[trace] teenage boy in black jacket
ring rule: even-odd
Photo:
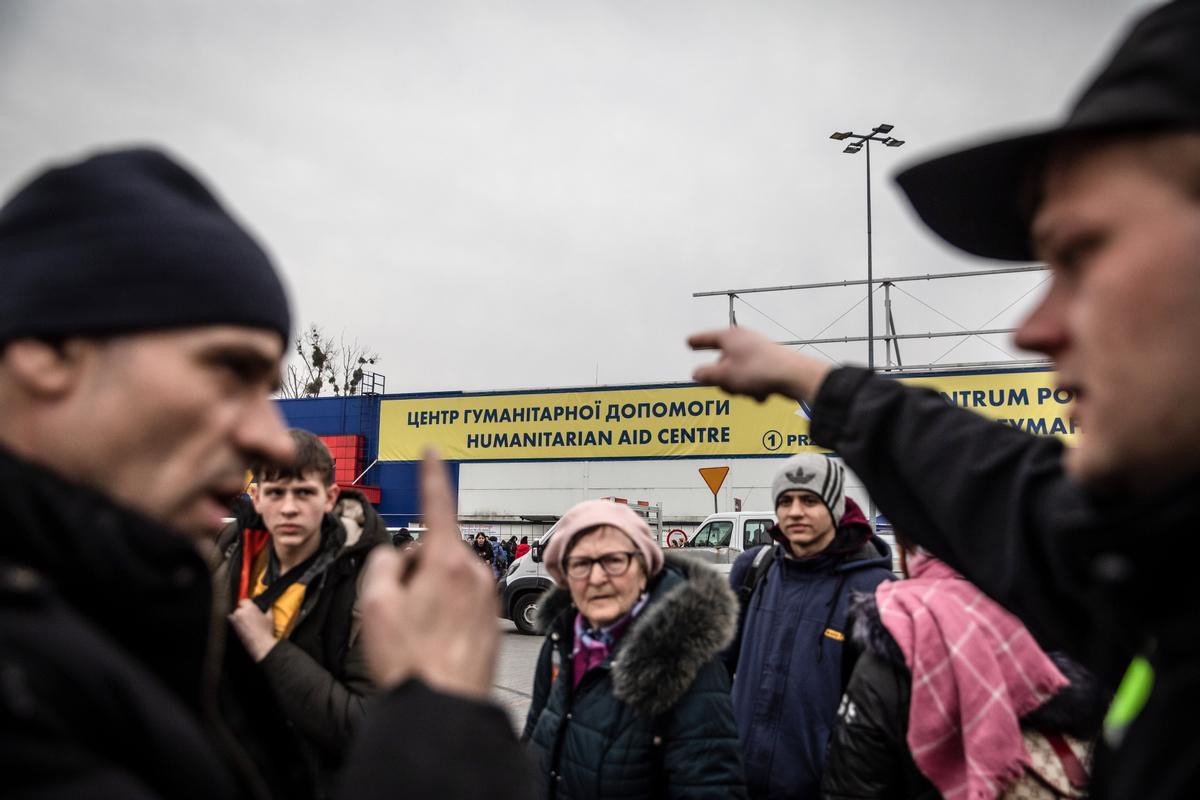
[[[336,485],[334,459],[320,439],[306,430],[290,430],[297,457],[288,465],[260,464],[255,466],[254,513],[229,525],[217,542],[223,558],[214,583],[226,604],[233,629],[270,684],[286,716],[300,734],[319,777],[320,794],[327,795],[374,689],[362,652],[358,621],[358,586],[367,555],[374,547],[391,542],[383,520],[361,493]]]
[[[1061,387],[1076,394],[1074,417],[1084,430],[1079,445],[1066,451],[1055,439],[1036,438],[947,405],[936,395],[855,369],[830,367],[739,328],[692,337],[693,347],[722,349],[719,362],[696,370],[696,380],[761,398],[776,392],[813,404],[812,437],[841,454],[897,526],[1019,615],[1046,646],[1064,648],[1092,669],[1109,692],[1121,687],[1093,773],[1093,797],[1193,797],[1200,789],[1200,735],[1193,719],[1200,702],[1200,603],[1190,551],[1200,466],[1200,108],[1200,2],[1162,5],[1142,18],[1060,127],[967,150],[911,168],[898,179],[924,220],[946,240],[974,254],[1016,260],[1044,259],[1053,270],[1051,287],[1016,335],[1017,344],[1053,357]]]

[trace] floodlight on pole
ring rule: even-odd
[[[894,125],[882,123],[873,129],[870,134],[856,134],[852,132],[834,132],[830,138],[836,140],[853,139],[842,152],[849,154],[855,154],[865,146],[866,150],[867,250],[867,302],[868,324],[868,366],[874,368],[873,273],[871,198],[870,146],[872,141],[881,143],[888,147],[898,147],[904,144],[903,140],[895,139],[887,135],[893,130]],[[869,503],[870,525],[873,532],[876,527],[876,510],[873,496]]]
[[[872,215],[870,158],[870,142],[877,142],[889,147],[898,147],[904,144],[904,140],[898,140],[887,135],[895,128],[892,124],[882,123],[872,129],[870,134],[836,131],[829,138],[836,140],[852,139],[842,151],[847,154],[855,154],[866,147],[867,211],[867,300],[868,322],[868,366],[874,368],[873,276]]]

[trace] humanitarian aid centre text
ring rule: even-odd
[[[624,389],[586,389],[532,393],[461,395],[388,399],[381,404],[380,459],[386,461],[416,461],[427,447],[434,447],[447,458],[459,460],[515,460],[777,456],[820,448],[810,441],[808,412],[793,401],[778,396],[761,403],[748,398],[730,396],[713,388],[690,385],[667,385]],[[999,422],[1034,434],[1059,436],[1070,444],[1079,431],[1068,410],[1074,395],[1055,386],[1052,372],[1035,371],[905,378],[903,382],[925,386],[938,392],[946,402],[979,412]]]

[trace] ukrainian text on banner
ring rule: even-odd
[[[631,388],[605,388],[523,393],[398,398],[381,401],[379,458],[383,461],[416,461],[427,447],[433,447],[443,458],[460,461],[487,460],[583,460],[621,458],[647,458],[781,456],[803,451],[822,451],[810,441],[808,410],[788,399],[774,396],[763,403],[710,388],[688,384]],[[1068,414],[1070,394],[1055,390],[1053,372],[1037,371],[905,378],[904,382],[936,389],[948,403],[967,407],[1005,424],[1035,433],[1058,435],[1071,442],[1077,431]]]

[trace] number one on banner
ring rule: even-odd
[[[718,513],[717,500],[717,495],[729,471],[730,467],[710,467],[708,468],[700,468],[699,473],[713,494],[714,500],[714,513]]]

